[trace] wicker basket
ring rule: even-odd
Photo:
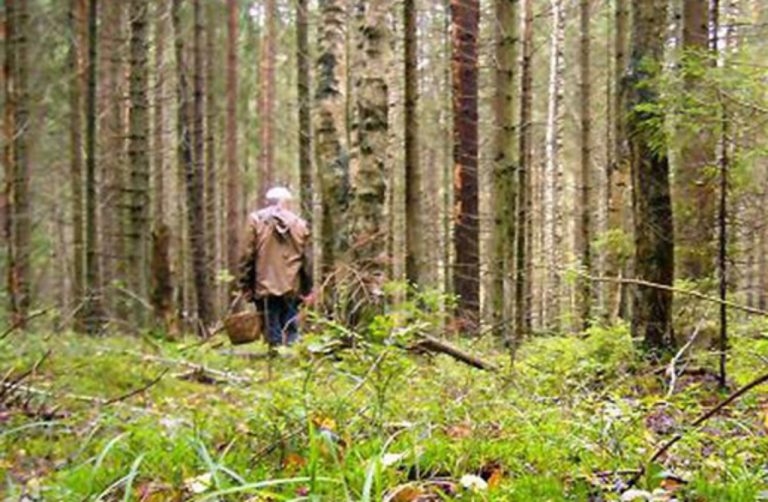
[[[240,345],[253,342],[261,338],[262,330],[262,313],[246,311],[230,315],[224,320],[224,328],[230,340],[233,345]]]

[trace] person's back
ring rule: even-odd
[[[273,345],[294,342],[298,335],[298,307],[301,296],[309,294],[311,288],[310,261],[308,254],[310,232],[307,223],[287,207],[291,193],[281,187],[268,191],[267,198],[274,204],[250,214],[247,239],[248,249],[244,257],[240,284],[245,297],[254,303],[264,316],[268,342]]]

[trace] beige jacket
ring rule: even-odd
[[[240,285],[245,295],[256,299],[268,296],[293,296],[310,293],[311,285],[311,262],[308,254],[310,233],[307,223],[291,211],[275,206],[271,206],[249,214],[249,232],[246,252],[243,261]]]

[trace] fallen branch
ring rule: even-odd
[[[418,347],[431,351],[445,354],[457,360],[475,368],[487,371],[497,371],[498,369],[493,365],[473,355],[463,351],[453,345],[426,334],[421,334],[418,336],[422,339],[418,342]]]
[[[24,326],[28,322],[47,313],[49,309],[45,309],[40,311],[35,312],[22,319],[16,321],[1,334],[0,335],[0,340],[4,339],[16,330]]]
[[[143,386],[139,388],[135,389],[117,397],[106,400],[102,405],[106,406],[126,400],[134,396],[142,393],[146,391],[161,381],[168,371],[167,367],[155,378]]]
[[[676,363],[680,361],[685,352],[692,346],[701,330],[703,320],[696,325],[693,333],[686,343],[675,355],[670,362],[667,370],[667,374],[670,378],[669,390],[667,394],[667,398],[670,398],[673,394],[676,386],[677,374],[675,367]]]
[[[202,372],[227,381],[239,383],[253,383],[252,379],[228,372],[218,370],[204,366],[204,365],[181,359],[177,359],[165,358],[144,353],[126,350],[122,353],[136,357],[146,362],[152,362],[169,365],[185,367],[195,371]]]
[[[608,277],[602,276],[591,276],[583,274],[579,274],[579,276],[595,282],[606,282],[635,285],[645,287],[662,290],[684,295],[711,302],[748,313],[765,317],[768,317],[768,311],[755,308],[725,300],[693,290],[689,290],[633,278]]]
[[[710,410],[699,416],[695,421],[691,423],[691,428],[698,427],[725,407],[755,387],[768,381],[768,373],[757,378],[734,392]],[[646,463],[646,465],[653,463],[659,458],[675,444],[683,438],[684,434],[681,432],[676,434],[655,451],[654,453]],[[645,466],[641,466],[638,473],[630,480],[628,486],[633,486],[645,472]]]

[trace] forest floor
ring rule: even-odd
[[[6,383],[0,400],[0,499],[63,501],[98,500],[320,500],[324,501],[553,500],[617,500],[654,493],[654,500],[748,501],[768,496],[768,398],[764,387],[753,390],[696,429],[689,428],[694,419],[727,396],[711,373],[691,370],[677,377],[673,391],[664,367],[650,366],[636,353],[625,327],[593,329],[587,337],[541,337],[525,343],[511,372],[508,355],[489,338],[453,342],[499,367],[498,371],[479,371],[443,355],[433,357],[405,351],[386,336],[377,343],[322,356],[322,350],[337,333],[306,335],[303,342],[274,358],[266,358],[263,344],[235,348],[219,343],[174,342],[148,336],[89,337],[62,333],[13,334],[0,341],[0,367]],[[768,367],[768,341],[754,326],[732,335],[730,391],[748,382]],[[702,351],[675,369],[716,368],[716,358]],[[680,431],[684,438],[646,469],[647,460],[660,445]],[[645,471],[631,492],[626,485],[640,467]],[[10,393],[9,382],[33,369]],[[381,322],[369,335],[383,332]]]

